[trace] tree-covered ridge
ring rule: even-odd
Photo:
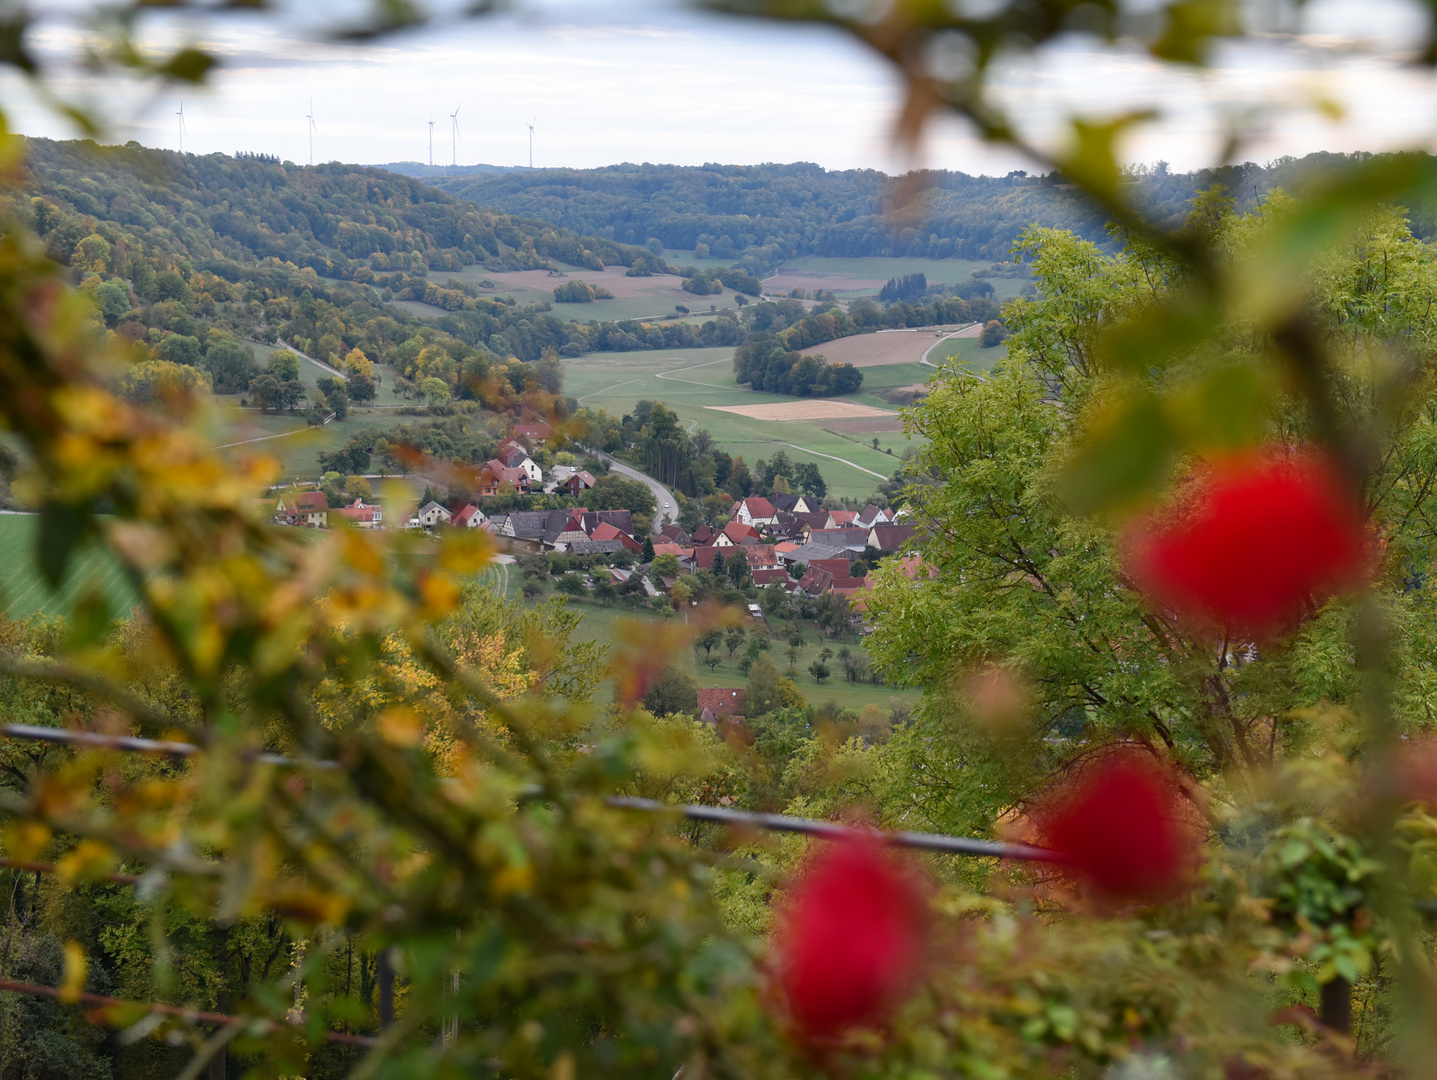
[[[476,261],[497,269],[550,266],[549,257],[598,268],[615,260],[642,274],[671,270],[650,253],[483,211],[407,178],[335,165],[307,170],[256,158],[200,157],[139,148],[31,140],[26,183],[0,206],[7,219],[35,229],[51,256],[94,301],[109,329],[141,347],[123,385],[134,399],[154,399],[162,386],[196,387],[199,375],[220,392],[255,391],[257,404],[289,408],[305,404],[304,389],[278,372],[261,373],[245,341],[287,344],[347,374],[348,383],[311,406],[343,409],[340,398],[373,399],[374,363],[392,366],[418,389],[442,383],[427,399],[468,399],[502,412],[560,391],[561,373],[551,354],[561,349],[634,348],[644,328],[595,324],[581,329],[552,315],[548,302],[524,306],[480,295],[475,286],[452,277],[441,286],[428,278],[431,270],[457,270]],[[668,344],[736,343],[741,335],[724,327],[691,327]],[[438,326],[389,304],[394,299],[420,299],[453,312]]]
[[[1102,244],[1109,216],[1060,175],[988,177],[936,170],[910,176],[927,187],[912,206],[894,207],[889,177],[874,170],[831,171],[810,163],[735,166],[710,164],[699,167],[621,164],[599,169],[546,169],[426,176],[426,182],[485,206],[629,244],[658,240],[664,247],[742,263],[751,271],[769,271],[786,259],[801,255],[951,257],[990,261],[1008,258],[1011,246],[1030,224],[1059,228]],[[1302,159],[1284,158],[1265,166],[1248,163],[1184,174],[1172,173],[1164,164],[1130,171],[1127,182],[1143,212],[1163,226],[1180,225],[1195,194],[1219,183],[1234,193],[1242,210],[1276,187],[1299,189],[1350,156],[1315,153]],[[1419,236],[1431,234],[1433,214],[1425,210],[1413,226]]]
[[[375,169],[334,163],[306,168],[254,158],[183,154],[138,146],[101,147],[92,143],[29,139],[29,190],[89,216],[141,231],[149,242],[220,273],[227,263],[245,264],[271,257],[313,269],[323,276],[349,278],[362,269],[420,274],[480,264],[495,270],[549,268],[553,259],[592,269],[653,259],[648,251],[485,210],[414,180]]]

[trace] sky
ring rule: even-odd
[[[444,18],[436,26],[356,48],[320,41],[320,31],[360,8],[344,0],[312,0],[290,6],[282,18],[146,16],[145,36],[158,43],[203,39],[225,62],[207,88],[158,91],[60,73],[53,84],[62,93],[87,102],[108,118],[104,139],[197,152],[259,151],[304,164],[312,160],[366,163],[431,160],[437,163],[528,165],[532,120],[534,166],[595,167],[624,161],[686,164],[811,161],[829,168],[876,168],[893,174],[918,165],[997,175],[1033,163],[977,141],[958,121],[939,120],[916,153],[896,148],[890,134],[901,91],[884,63],[835,31],[755,23],[697,12],[679,0],[517,0],[513,13],[477,20]],[[1231,123],[1252,136],[1237,157],[1260,162],[1317,150],[1379,150],[1416,146],[1437,150],[1437,85],[1431,75],[1402,65],[1402,51],[1431,17],[1409,0],[1314,0],[1298,16],[1273,21],[1285,33],[1222,51],[1213,70],[1197,74],[1166,72],[1136,52],[1102,48],[1075,36],[999,69],[996,82],[1002,98],[1037,144],[1054,146],[1066,136],[1062,118],[1073,112],[1096,117],[1156,102],[1162,115],[1122,147],[1128,160],[1192,169],[1216,162]],[[0,87],[13,127],[30,135],[73,138],[75,130],[9,78]],[[29,40],[39,54],[58,60],[75,53],[75,29],[64,13],[83,9],[86,0],[59,0]],[[1278,119],[1252,123],[1254,111],[1272,112]],[[955,3],[1000,3],[1004,0],[949,0]]]

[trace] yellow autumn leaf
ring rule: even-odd
[[[87,974],[88,961],[83,949],[76,941],[70,940],[64,943],[64,970],[62,982],[59,988],[58,999],[62,1004],[75,1004],[83,992]]]

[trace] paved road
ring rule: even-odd
[[[965,326],[954,332],[947,334],[926,349],[918,362],[928,366],[939,367],[928,359],[930,354],[935,348],[953,338],[962,338],[977,337],[981,335],[982,327],[980,323],[975,322]]]
[[[598,456],[609,463],[613,471],[628,478],[642,482],[654,493],[658,506],[654,521],[653,532],[657,533],[667,521],[677,520],[677,502],[672,492],[651,477],[617,461],[610,456],[600,451],[596,451]]]

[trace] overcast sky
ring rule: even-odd
[[[813,161],[832,168],[871,167],[894,173],[918,163],[976,173],[1002,173],[1029,163],[979,144],[954,122],[936,124],[918,160],[894,153],[889,136],[899,89],[884,65],[835,32],[732,20],[693,12],[678,0],[521,0],[517,13],[410,33],[359,49],[319,43],[312,30],[346,5],[308,0],[283,20],[238,17],[187,24],[159,15],[152,33],[173,39],[200,34],[226,61],[210,88],[148,97],[130,88],[62,80],[56,85],[72,94],[90,93],[112,122],[108,138],[176,149],[180,142],[177,109],[183,96],[187,152],[263,151],[304,164],[311,159],[307,114],[314,106],[313,160],[370,163],[428,159],[431,119],[435,163],[527,165],[530,121],[535,120],[534,165],[592,167],[624,161],[690,164]],[[1313,151],[1437,147],[1437,96],[1431,76],[1402,67],[1396,53],[1429,18],[1407,0],[1318,0],[1306,7],[1296,40],[1226,50],[1216,71],[1199,75],[1164,74],[1140,55],[1099,50],[1075,38],[1008,69],[999,81],[1015,113],[1040,142],[1059,137],[1058,119],[1071,109],[1094,115],[1156,101],[1163,118],[1124,147],[1128,159],[1196,168],[1213,162],[1222,143],[1224,120],[1262,104],[1280,109],[1281,119],[1257,135],[1242,156],[1257,161]],[[74,129],[24,100],[13,81],[2,91],[18,128],[28,134],[71,137]],[[61,20],[37,31],[33,44],[46,55],[62,55],[74,40]],[[1326,120],[1312,102],[1320,96],[1345,105],[1344,120]],[[459,139],[453,140],[450,115],[458,108]]]

